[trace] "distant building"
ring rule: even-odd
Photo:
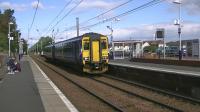
[[[163,47],[163,43],[164,45],[163,40],[147,40],[142,42],[144,42],[144,46],[143,44],[144,47],[153,45],[157,45],[159,47]]]
[[[142,49],[143,51],[143,41],[139,40],[125,40],[121,41],[113,41],[114,45],[114,59],[121,59],[133,57],[141,57],[143,52]],[[113,50],[111,49],[110,49],[111,51]]]
[[[163,48],[164,45],[163,40],[148,40],[144,41],[138,40],[125,40],[121,41],[113,41],[114,45],[114,51],[113,56],[114,54],[114,59],[121,59],[133,57],[138,58],[138,57],[142,57],[144,52],[143,53],[143,49],[147,46],[156,45],[161,48]],[[200,39],[193,39],[189,40],[182,40],[182,45],[183,51],[185,56],[199,57],[200,59]],[[178,55],[179,47],[179,41],[175,41],[173,42],[167,42],[165,45],[166,50],[165,48],[166,55],[169,54],[174,56]],[[110,52],[113,52],[112,48],[110,46]]]
[[[199,56],[200,52],[200,39],[192,39],[188,40],[184,40],[180,41],[182,42],[182,50],[186,50],[185,51],[187,55],[187,56],[191,56],[195,57]],[[175,48],[175,46],[179,48],[179,41],[175,41],[173,42],[169,42],[168,41],[167,46],[174,46]]]

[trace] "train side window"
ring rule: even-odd
[[[101,44],[101,48],[103,49],[107,49],[107,46],[105,41],[102,41]]]
[[[85,42],[84,45],[84,50],[89,50],[89,42]]]

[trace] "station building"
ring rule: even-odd
[[[182,42],[182,48],[186,50],[186,55],[190,57],[200,57],[200,39],[192,39],[188,40],[184,40],[180,41]],[[168,41],[167,46],[175,46],[179,48],[179,41],[175,41],[173,42],[169,42]]]
[[[140,40],[125,40],[121,41],[113,41],[114,48],[114,52],[113,55],[114,59],[123,59],[132,57],[134,58],[138,58],[142,57],[144,53],[143,48],[145,48],[147,46],[153,45],[157,45],[159,47],[163,47],[164,44],[162,40],[148,40],[144,41]],[[200,39],[192,39],[188,40],[182,40],[182,48],[185,49],[186,53],[186,56],[191,57],[196,57],[200,58]],[[179,50],[179,41],[171,41],[173,42],[168,42],[164,45],[167,47],[177,47],[177,50]],[[112,48],[109,50],[112,51]]]

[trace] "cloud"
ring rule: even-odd
[[[184,3],[182,3],[183,5],[186,9],[189,14],[193,15],[197,15],[198,14],[199,16],[200,12],[199,14],[200,6],[200,0],[185,0],[181,1]]]
[[[200,13],[199,14],[200,6],[200,0],[181,0],[181,6],[183,10],[185,10],[187,14],[192,15],[199,15]],[[170,8],[169,11],[173,11],[178,10],[176,9],[178,8],[174,7],[175,3],[173,6],[173,7]],[[169,3],[173,3],[174,0],[168,0]],[[174,1],[178,1],[180,0],[176,0]]]
[[[85,12],[90,11],[95,9],[100,10],[104,10],[109,9],[113,7],[118,5],[118,4],[122,2],[119,1],[111,2],[104,0],[85,0],[77,7],[76,12],[80,12],[78,13],[83,12]],[[74,3],[73,5],[74,5],[78,3]]]
[[[23,4],[13,4],[9,2],[0,2],[0,8],[3,9],[13,9],[17,11],[23,11],[27,9],[27,5]]]
[[[167,41],[176,40],[178,40],[178,37],[177,26],[171,25],[173,24],[165,23],[160,23],[162,24],[152,25],[142,25],[139,27],[134,27],[119,29],[115,29],[113,34],[114,38],[114,40],[125,40],[129,39],[144,40],[150,40],[154,39],[154,35],[156,31],[157,28],[165,28],[165,36]],[[182,39],[189,39],[200,38],[200,23],[194,23],[188,22],[183,24],[185,25],[182,28]]]
[[[38,3],[38,1],[34,1],[30,4],[18,4],[7,2],[0,2],[0,9],[14,9],[16,11],[24,11],[28,9],[29,8],[31,8],[29,6],[31,5],[32,8],[36,8],[37,7],[37,3],[38,4],[38,8],[43,9],[47,8],[48,9],[54,9],[55,7],[56,6],[52,6],[44,7],[44,6],[40,1],[39,4]]]
[[[11,9],[11,4],[8,2],[1,2],[0,5],[1,8],[4,9]]]
[[[84,1],[84,2],[80,4],[79,8],[84,9],[109,9],[109,8],[114,6],[117,4],[113,2],[108,2],[101,0],[88,0]]]
[[[136,40],[153,40],[155,39],[154,36],[157,28],[164,28],[165,30],[165,40],[168,41],[175,41],[179,39],[178,37],[178,33],[177,31],[178,27],[170,23],[161,23],[157,24],[149,24],[141,25],[137,27],[118,28],[114,28],[113,37],[114,40],[127,40],[131,39]],[[183,26],[182,27],[182,38],[183,40],[190,39],[195,39],[200,38],[200,23],[188,22],[184,22]],[[76,37],[76,31],[74,30],[75,31],[63,32],[57,35],[56,42],[74,37]],[[80,35],[81,35],[88,32],[93,32],[100,33],[105,35],[109,35],[107,36],[110,37],[110,32],[107,28],[105,31],[105,29],[103,30],[94,30],[90,31],[86,30],[81,30]]]
[[[40,1],[38,5],[38,1],[33,1],[31,4],[31,5],[33,8],[37,8],[37,4],[39,9],[44,9],[44,7],[42,3]]]

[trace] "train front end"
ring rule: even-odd
[[[91,33],[93,34],[83,36],[82,41],[82,54],[83,72],[84,72],[92,74],[98,74],[106,72],[108,69],[108,38],[105,36],[98,34],[97,34]]]

